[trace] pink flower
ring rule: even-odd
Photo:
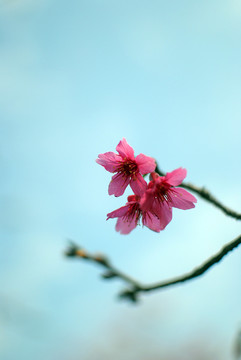
[[[111,182],[110,182],[108,191],[109,195],[119,196],[123,194],[126,188],[129,184],[135,194],[140,196],[143,192],[145,188],[146,183],[142,176],[155,170],[156,164],[154,159],[143,154],[139,154],[138,156],[134,157],[134,151],[132,147],[128,143],[124,137],[119,143],[116,148],[118,155],[113,152],[107,152],[103,154],[99,154],[96,162],[104,167],[108,171],[116,174],[112,178]]]
[[[137,195],[128,196],[126,205],[108,214],[107,215],[107,220],[111,218],[118,218],[116,225],[116,231],[118,231],[122,234],[127,234],[131,232],[140,222],[142,216],[142,224],[147,227],[154,231],[159,232],[164,228],[162,223],[158,217],[153,212],[149,211],[143,211],[140,206],[140,201],[141,197]]]
[[[172,217],[172,206],[184,210],[194,208],[195,206],[193,203],[197,202],[196,198],[187,191],[182,188],[176,188],[175,186],[180,184],[186,176],[187,170],[182,168],[177,169],[165,175],[167,176],[159,176],[157,173],[153,172],[150,175],[152,179],[149,183],[146,191],[142,197],[140,203],[140,205],[143,211],[148,210],[154,212],[162,221],[165,226],[171,221]]]

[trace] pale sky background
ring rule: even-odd
[[[124,204],[127,198],[108,197],[107,190],[111,175],[94,162],[99,153],[113,150],[124,136],[137,154],[142,153],[154,157],[165,172],[181,166],[188,169],[187,180],[201,186],[205,186],[226,205],[240,212],[241,58],[241,2],[237,0],[171,1],[60,0],[0,0],[0,160],[1,166],[0,189],[0,272],[1,278],[0,301],[0,358],[4,360],[97,360],[101,359],[130,360],[139,359],[164,360],[231,360],[233,341],[241,323],[241,249],[236,249],[201,278],[185,284],[143,296],[138,306],[116,300],[116,294],[125,287],[121,281],[104,282],[100,278],[100,269],[93,265],[64,258],[63,254],[69,237],[91,251],[105,252],[119,268],[148,284],[184,273],[201,263],[240,233],[240,223],[199,199],[195,209],[187,211],[175,210],[172,221],[160,235],[140,226],[126,237],[114,231],[115,220],[106,222],[106,214]]]

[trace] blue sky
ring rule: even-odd
[[[134,359],[138,356],[155,357],[192,359],[191,348],[205,345],[205,360],[214,352],[221,359],[231,359],[232,342],[241,321],[240,261],[240,249],[236,250],[202,278],[184,285],[146,296],[138,307],[116,301],[115,296],[122,287],[120,282],[105,283],[99,279],[100,270],[88,264],[65,259],[63,255],[69,237],[91,251],[101,251],[109,255],[117,266],[144,282],[153,282],[189,271],[240,233],[240,225],[200,199],[193,211],[174,211],[173,220],[163,232],[157,234],[140,227],[127,236],[116,234],[113,221],[105,221],[107,213],[122,205],[125,199],[108,197],[107,190],[111,175],[94,162],[98,154],[113,150],[124,136],[137,153],[155,157],[163,171],[170,171],[180,166],[188,169],[188,181],[208,188],[224,203],[236,210],[240,208],[241,48],[241,6],[239,1],[131,1],[97,0],[68,2],[45,0],[0,0],[0,159],[1,163],[0,192],[0,270],[2,286],[0,300],[0,353],[3,360],[58,359]]]

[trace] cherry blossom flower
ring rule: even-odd
[[[162,223],[158,217],[152,211],[146,210],[148,211],[143,211],[140,206],[140,201],[141,197],[137,195],[128,196],[126,205],[108,214],[107,215],[107,220],[111,218],[118,218],[115,229],[122,234],[129,234],[140,222],[142,216],[142,224],[147,227],[156,232],[160,232],[164,228]]]
[[[138,156],[134,157],[134,151],[132,147],[128,144],[124,137],[119,143],[116,148],[118,154],[111,152],[107,152],[103,154],[99,154],[96,162],[104,167],[108,171],[112,173],[117,173],[113,176],[109,186],[108,191],[109,195],[121,196],[124,192],[127,186],[130,185],[134,193],[139,196],[142,194],[146,183],[142,176],[155,170],[156,164],[154,159],[143,154],[139,154]]]
[[[179,168],[163,176],[159,176],[156,172],[152,172],[150,176],[152,180],[151,180],[147,186],[147,190],[143,195],[140,201],[140,205],[143,211],[147,210],[151,211],[157,215],[162,221],[165,226],[171,221],[172,217],[172,207],[174,207],[185,210],[190,209],[195,207],[194,203],[197,202],[196,198],[191,194],[187,191],[182,188],[176,188],[175,186],[181,184],[187,173],[186,169]]]

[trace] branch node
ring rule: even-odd
[[[112,279],[117,277],[117,274],[116,273],[112,271],[107,271],[109,272],[106,272],[102,274],[101,275],[102,278],[105,279]]]
[[[106,267],[110,267],[110,264],[108,258],[102,254],[96,254],[94,258],[95,261],[105,266]]]
[[[137,295],[137,290],[135,289],[131,290],[127,289],[128,290],[125,290],[118,295],[120,299],[125,299],[130,301],[134,303],[136,303],[140,300],[139,299]]]
[[[73,257],[76,256],[77,251],[80,249],[79,246],[78,247],[75,243],[71,242],[70,241],[69,246],[64,253],[65,255],[65,256],[69,257]]]

